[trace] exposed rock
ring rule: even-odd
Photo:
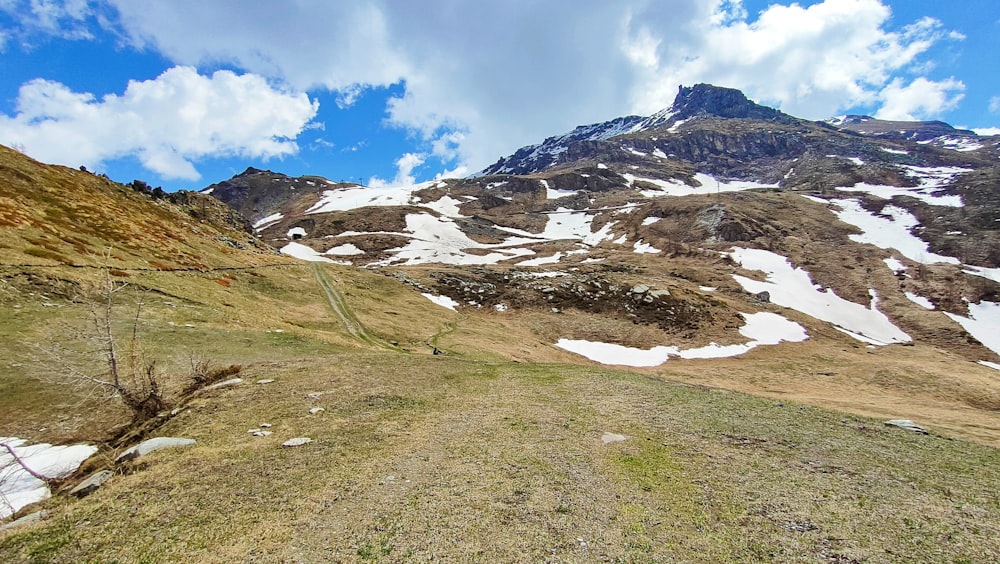
[[[280,446],[284,447],[292,447],[301,446],[312,442],[312,439],[307,437],[300,437],[296,438],[293,438],[286,441]]]
[[[240,384],[243,382],[242,378],[234,378],[229,380],[224,381],[213,384],[204,388],[204,390],[211,390]]]
[[[308,410],[310,414],[314,414],[319,413],[324,411],[326,410],[322,407],[314,407]]]
[[[128,449],[115,458],[115,462],[119,463],[137,458],[158,450],[169,448],[175,448],[192,446],[196,444],[196,440],[187,438],[157,437],[145,441]]]
[[[109,470],[102,470],[92,474],[79,484],[69,491],[69,494],[81,498],[86,496],[95,491],[113,476],[113,472]]]
[[[628,437],[624,435],[608,432],[604,432],[601,437],[602,444],[606,445],[613,443],[626,441]]]
[[[6,531],[12,529],[31,523],[40,521],[48,518],[50,512],[44,510],[31,513],[4,525],[0,526],[0,532]]]
[[[256,384],[267,384],[272,383],[276,380],[272,379],[260,379],[262,380],[257,380]]]
[[[890,426],[894,426],[911,431],[926,435],[930,433],[924,428],[916,424],[911,420],[900,419],[898,420],[893,420],[885,421],[884,425]]]

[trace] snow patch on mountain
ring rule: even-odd
[[[767,276],[765,281],[756,280],[736,274],[731,275],[746,291],[753,293],[768,292],[772,303],[798,311],[830,323],[855,338],[874,344],[884,345],[894,343],[910,342],[911,338],[896,326],[882,313],[877,310],[877,296],[871,290],[872,300],[868,307],[841,298],[831,289],[825,289],[813,284],[808,272],[799,267],[793,267],[787,258],[769,251],[757,249],[734,248],[728,255],[745,269],[763,272]]]
[[[968,303],[969,316],[965,317],[947,312],[945,314],[960,325],[979,342],[995,353],[1000,354],[1000,303],[984,301],[977,303]]]
[[[349,187],[324,191],[322,198],[305,212],[306,214],[325,213],[336,211],[345,211],[368,206],[403,206],[419,203],[414,201],[413,192],[428,188],[436,182],[432,181],[411,185],[381,188],[365,187]]]
[[[260,231],[272,224],[277,222],[284,218],[283,214],[279,213],[276,213],[257,220],[259,221],[254,222],[252,226],[254,230]]]
[[[280,253],[302,260],[313,262],[322,262],[339,264],[343,264],[325,257],[310,247],[295,242],[291,242],[280,249]]]
[[[809,338],[806,330],[800,325],[774,313],[762,312],[753,314],[741,313],[747,323],[739,329],[740,334],[750,339],[747,343],[728,345],[719,345],[713,342],[707,346],[681,350],[678,346],[657,346],[650,349],[641,349],[609,343],[584,340],[561,339],[557,341],[556,346],[602,364],[638,367],[649,367],[661,365],[672,356],[684,359],[700,359],[721,358],[737,356],[763,345],[775,345],[781,342],[800,342]]]
[[[897,196],[911,196],[932,205],[952,207],[962,207],[963,203],[961,197],[957,195],[942,195],[937,193],[951,184],[957,176],[964,173],[971,172],[971,169],[956,167],[929,167],[903,166],[902,168],[907,175],[917,180],[920,184],[915,187],[902,187],[859,183],[851,187],[838,187],[837,191],[852,192],[862,192],[887,199]]]
[[[912,230],[919,225],[917,219],[905,209],[890,205],[883,207],[881,215],[875,215],[862,207],[859,201],[852,199],[839,199],[830,201],[841,209],[834,212],[840,220],[859,228],[864,232],[859,235],[853,234],[848,237],[855,242],[871,244],[884,249],[895,249],[905,257],[922,264],[944,263],[949,264],[960,264],[956,258],[936,254],[930,251],[927,243],[912,234]]]

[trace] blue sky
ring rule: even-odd
[[[296,175],[311,174],[374,185],[397,184],[472,173],[523,146],[581,125],[629,114],[649,114],[671,104],[678,85],[705,82],[742,89],[752,98],[804,118],[818,119],[845,113],[863,113],[890,119],[938,119],[991,134],[1000,123],[1000,78],[994,68],[1000,57],[1000,5],[993,0],[835,0],[788,2],[757,0],[563,0],[507,2],[374,0],[369,2],[198,0],[0,0],[0,142],[47,162],[86,167],[125,182],[137,178],[168,189],[198,189],[254,166]]]

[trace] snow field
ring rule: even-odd
[[[809,338],[803,327],[777,314],[766,312],[751,314],[741,313],[747,323],[739,331],[743,336],[752,339],[747,343],[723,346],[713,343],[703,347],[682,350],[675,346],[657,346],[650,349],[641,349],[608,343],[582,340],[559,339],[556,346],[602,364],[638,367],[649,367],[661,365],[673,356],[683,359],[705,359],[737,356],[763,345],[775,345],[783,341],[792,342],[800,342]]]
[[[83,462],[97,451],[96,447],[81,444],[68,446],[55,446],[43,443],[28,446],[24,440],[13,437],[0,437],[0,444],[7,444],[27,467],[39,474],[48,478],[56,478],[63,477],[75,471]],[[48,498],[50,493],[46,484],[34,477],[17,464],[5,448],[0,448],[0,519],[11,515],[25,506]]]

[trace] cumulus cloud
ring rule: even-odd
[[[929,118],[956,107],[964,95],[965,84],[953,78],[940,81],[932,81],[920,76],[905,86],[902,79],[897,77],[890,82],[879,94],[882,106],[875,116],[881,119],[910,121]]]
[[[388,181],[377,177],[372,177],[369,182],[369,186],[375,188],[380,188],[404,186],[415,184],[416,180],[413,174],[413,169],[423,164],[426,156],[414,153],[404,153],[395,163],[397,171],[394,179]]]
[[[195,180],[200,177],[192,161],[205,157],[239,156],[267,158],[293,154],[298,148],[294,140],[316,114],[319,106],[305,94],[289,92],[271,86],[260,76],[221,71],[205,77],[190,67],[173,67],[153,80],[130,82],[122,95],[109,94],[100,99],[89,93],[74,92],[62,83],[39,79],[28,82],[19,89],[15,116],[0,115],[0,140],[23,148],[29,155],[40,160],[74,166],[82,164],[97,169],[102,161],[134,154],[144,166],[168,178]]]
[[[892,113],[929,114],[952,107],[962,91],[954,81],[915,81],[917,72],[931,67],[920,59],[935,42],[962,39],[929,17],[890,31],[891,11],[881,0],[823,0],[807,6],[773,4],[758,14],[749,15],[740,0],[605,1],[601,0],[509,0],[504,2],[377,0],[362,3],[301,0],[291,3],[255,3],[251,9],[242,0],[148,2],[105,0],[116,7],[121,31],[133,45],[157,50],[180,65],[234,66],[282,82],[299,91],[331,90],[338,106],[348,107],[368,88],[402,83],[406,88],[386,106],[386,124],[409,130],[426,145],[417,151],[476,170],[523,145],[580,125],[631,113],[648,114],[671,104],[678,85],[705,82],[742,89],[753,98],[807,118],[822,118],[859,105]],[[919,105],[910,97],[919,91],[942,94],[936,102]]]

